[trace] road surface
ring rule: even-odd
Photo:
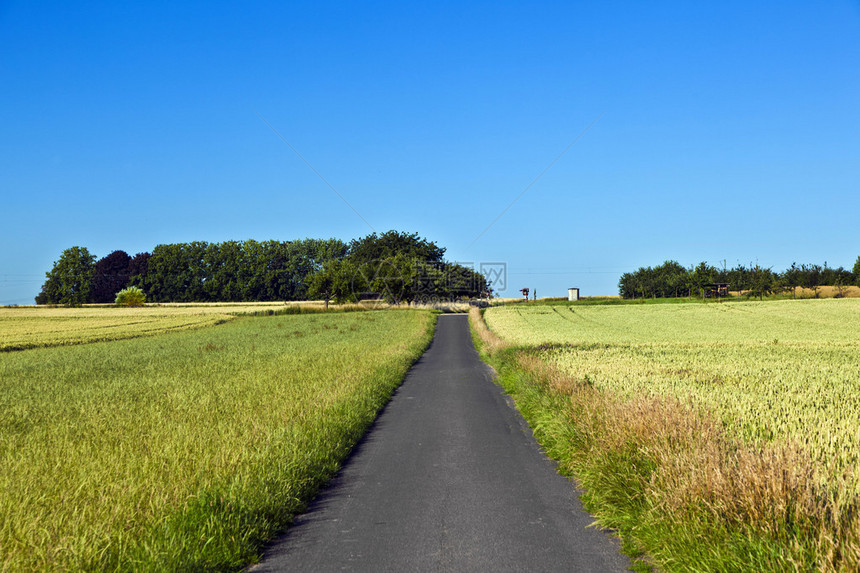
[[[335,479],[285,534],[268,548],[261,563],[249,569],[254,573],[282,571],[453,572],[626,571],[630,564],[611,535],[587,526],[594,520],[582,509],[574,484],[556,473],[554,464],[542,454],[525,422],[493,380],[492,372],[473,349],[466,315],[440,315],[434,340]]]

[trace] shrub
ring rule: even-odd
[[[115,299],[115,304],[118,306],[143,306],[146,300],[146,295],[141,289],[135,286],[130,286],[118,292]]]

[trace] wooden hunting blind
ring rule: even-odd
[[[704,297],[708,298],[727,297],[729,293],[728,289],[729,285],[728,283],[712,283],[703,285]]]

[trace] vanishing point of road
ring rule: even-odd
[[[492,370],[480,359],[472,344],[466,315],[440,315],[432,343],[337,476],[284,535],[269,547],[261,563],[251,568],[254,573],[281,571],[324,572],[347,571],[370,572],[520,572],[563,571],[596,572],[627,570],[631,562],[620,553],[617,540],[589,525],[593,520],[582,508],[574,485],[556,472],[554,463],[543,455],[525,422],[493,380]]]

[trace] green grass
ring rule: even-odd
[[[257,558],[263,543],[288,524],[336,470],[431,339],[434,315],[416,310],[239,318],[215,327],[128,340],[1,353],[0,365],[0,570],[236,570]]]

